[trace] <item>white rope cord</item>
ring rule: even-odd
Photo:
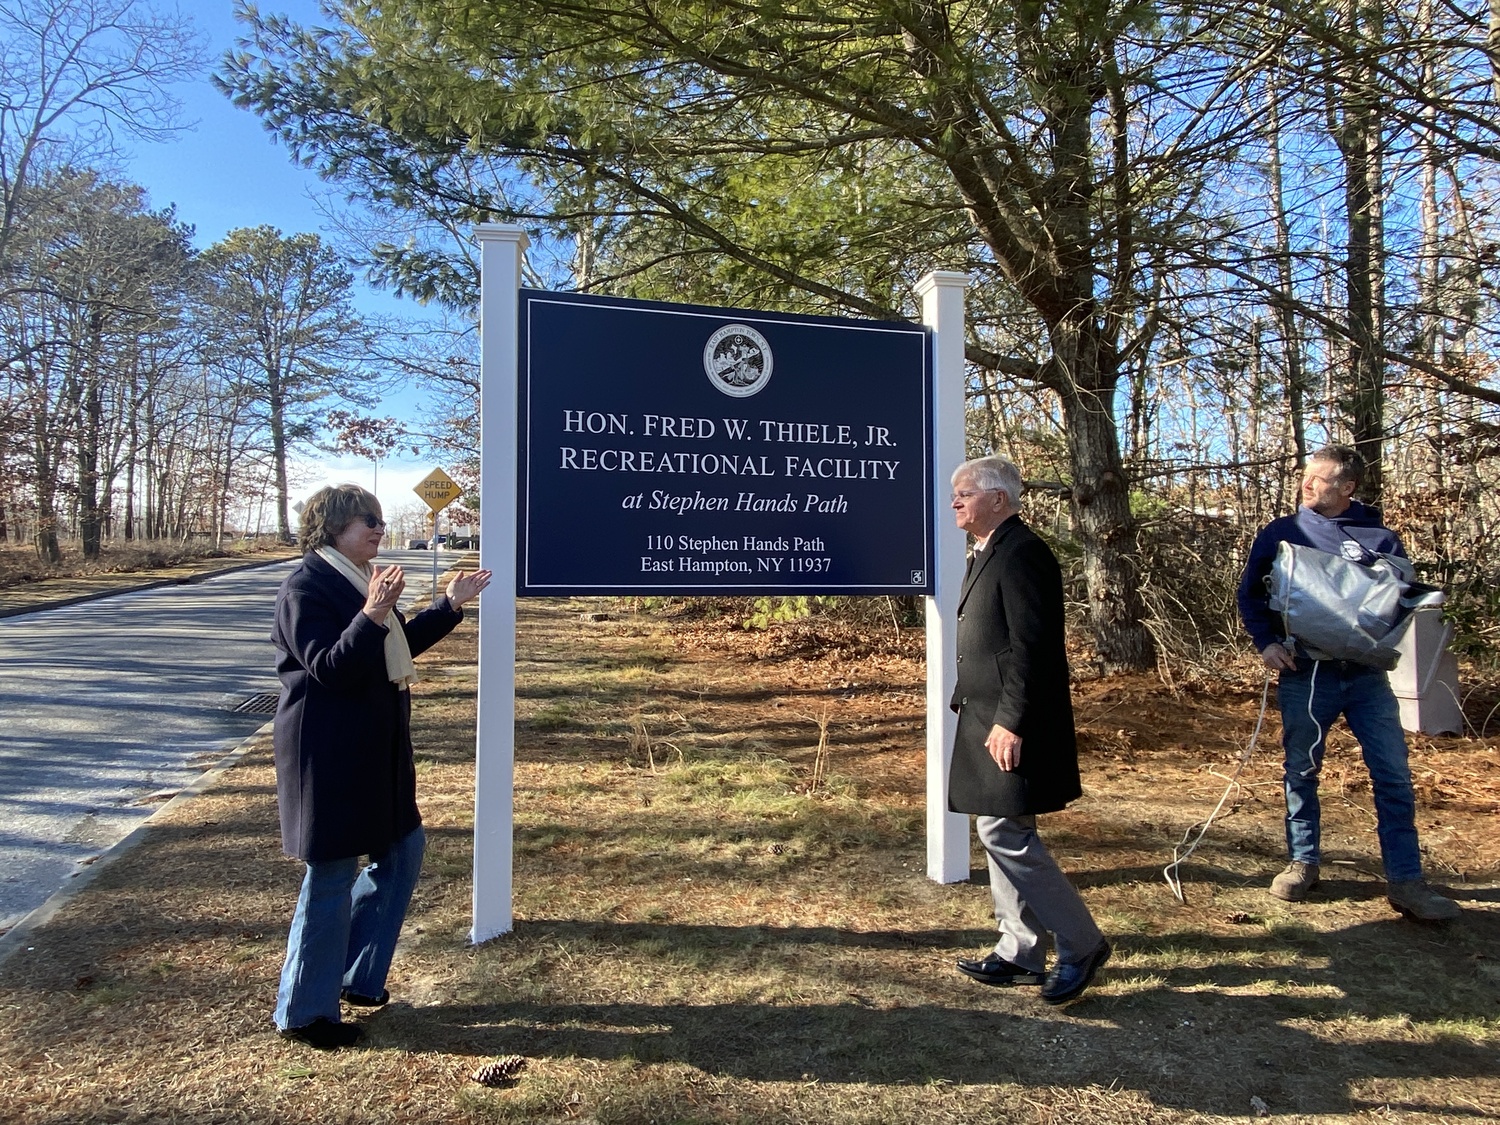
[[[1230,778],[1223,794],[1207,819],[1189,827],[1173,850],[1173,860],[1163,870],[1164,877],[1175,898],[1182,904],[1186,904],[1180,878],[1180,867],[1194,852],[1201,843],[1209,828],[1233,792],[1239,788],[1238,778],[1250,760],[1264,722],[1267,708],[1271,678],[1271,670],[1266,668],[1259,712],[1255,726],[1249,741],[1240,756],[1239,764]],[[1183,849],[1196,830],[1197,834],[1190,845]]]
[[[1314,740],[1307,748],[1309,767],[1298,775],[1305,778],[1318,774],[1320,767],[1320,763],[1317,757],[1317,749],[1323,742],[1325,733],[1313,710],[1316,681],[1320,662],[1314,661],[1309,683],[1309,691],[1307,705],[1307,714],[1316,731]]]

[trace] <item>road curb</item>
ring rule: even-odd
[[[155,826],[154,822],[167,811],[188,802],[210,788],[250,750],[252,743],[271,730],[272,723],[268,721],[233,748],[221,759],[154,812],[126,836],[97,856],[88,867],[73,875],[67,883],[0,936],[0,966],[21,949],[30,951],[35,933],[48,923],[75,897],[87,889],[103,870],[145,841]]]
[[[268,566],[297,561],[295,557],[261,560],[222,568],[207,572],[188,576],[145,581],[138,583],[123,583],[118,587],[22,607],[0,608],[0,619],[60,608],[130,593],[161,588],[169,586],[197,584],[218,576]]]

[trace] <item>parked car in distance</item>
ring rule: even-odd
[[[409,539],[406,545],[406,549],[411,550],[428,550],[428,541],[425,539]]]

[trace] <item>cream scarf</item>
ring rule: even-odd
[[[392,609],[383,625],[387,630],[384,646],[386,669],[390,680],[401,689],[409,689],[417,680],[416,670],[400,619]],[[367,597],[374,570],[370,563],[358,566],[332,547],[321,547],[315,552],[347,579],[360,593],[362,597]]]

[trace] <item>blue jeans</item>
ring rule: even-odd
[[[289,933],[287,955],[281,976],[274,1022],[281,1029],[304,1027],[321,1017],[338,1022],[341,988],[372,997],[383,991],[406,910],[418,878],[425,846],[425,833],[420,826],[360,868],[359,857],[308,863]]]
[[[1342,713],[1360,746],[1371,780],[1384,871],[1388,883],[1422,878],[1413,789],[1398,705],[1384,671],[1350,662],[1329,660],[1314,662],[1299,656],[1297,672],[1281,671],[1277,694],[1283,721],[1284,777],[1287,845],[1291,860],[1314,864],[1320,863],[1320,806],[1317,787],[1324,754],[1326,732]]]

